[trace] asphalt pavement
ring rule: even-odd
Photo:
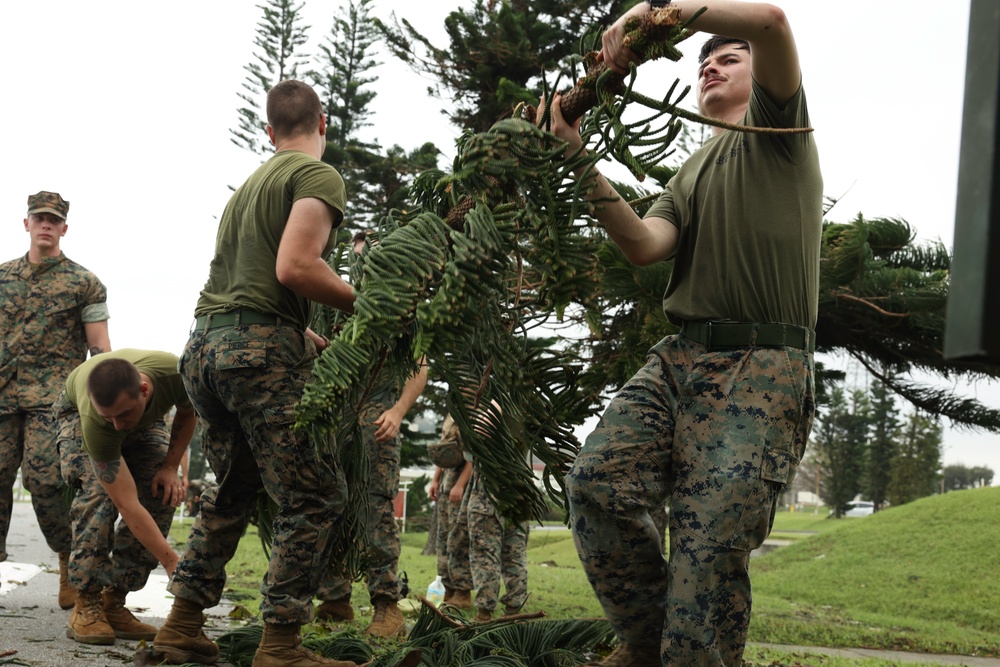
[[[58,556],[47,546],[39,528],[30,502],[15,502],[7,542],[8,560],[0,564],[0,665],[28,665],[32,667],[120,667],[124,664],[132,665],[137,641],[118,640],[114,646],[87,646],[66,638],[66,629],[70,613],[58,607]],[[160,626],[171,608],[172,596],[166,591],[167,577],[163,568],[156,568],[144,589],[128,595],[126,604],[141,621]],[[207,628],[209,636],[217,636],[229,628],[228,607],[224,604],[205,611],[208,617]]]

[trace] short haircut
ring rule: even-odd
[[[91,371],[87,380],[87,390],[93,401],[98,405],[105,408],[112,407],[122,393],[126,393],[128,397],[134,399],[138,397],[140,391],[141,379],[138,369],[130,362],[123,359],[111,358],[98,362]]]
[[[749,42],[745,40],[718,35],[712,35],[702,46],[698,60],[699,64],[702,63],[717,50],[727,44],[737,44],[737,49],[746,50],[750,50]]]
[[[284,137],[313,133],[318,127],[318,121],[323,115],[322,105],[318,96],[311,86],[296,80],[284,80],[275,85],[268,93],[266,107],[267,122],[277,136]]]
[[[352,243],[364,243],[367,239],[367,233],[364,231],[359,231],[354,234],[352,239]]]

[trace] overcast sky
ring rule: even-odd
[[[0,207],[0,261],[25,253],[29,239],[23,228],[27,196],[42,189],[58,191],[72,203],[63,252],[95,272],[109,288],[111,345],[180,351],[186,339],[196,299],[206,277],[218,218],[231,192],[261,160],[231,143],[229,129],[236,126],[244,64],[250,61],[259,9],[246,0],[177,0],[171,3],[91,2],[36,0],[6,5],[0,29],[0,70],[6,91],[0,115],[4,136],[4,175]],[[969,8],[967,0],[924,8],[903,0],[842,4],[787,0],[782,3],[797,37],[810,111],[820,151],[826,195],[841,199],[828,218],[846,223],[857,214],[905,218],[922,238],[952,245]],[[384,55],[379,69],[371,137],[386,146],[414,147],[431,140],[451,156],[457,132],[439,112],[447,104],[426,95],[427,82]],[[1000,474],[1000,438],[946,428],[944,462],[990,466]],[[429,35],[441,36],[444,16],[469,1],[376,2],[372,12],[383,19],[393,10]],[[692,53],[703,40],[694,37],[680,63],[650,63],[639,70],[639,87],[653,92],[677,78],[693,85],[696,62]],[[327,33],[340,1],[307,0],[305,10],[314,48]],[[955,390],[1000,406],[997,384],[956,384]],[[826,363],[846,368],[845,359],[832,358]]]

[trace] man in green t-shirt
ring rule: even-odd
[[[232,196],[222,215],[209,276],[195,309],[196,322],[182,356],[181,374],[194,407],[204,423],[203,451],[220,484],[206,490],[185,551],[168,589],[176,596],[169,616],[154,640],[154,651],[173,665],[188,662],[215,663],[220,649],[203,634],[203,609],[218,604],[225,584],[225,568],[249,522],[261,491],[268,493],[276,508],[269,565],[261,586],[264,628],[254,667],[353,667],[355,663],[318,657],[300,646],[299,627],[312,619],[312,601],[333,547],[332,536],[346,497],[346,484],[329,447],[312,441],[305,430],[294,430],[295,410],[324,340],[307,328],[313,301],[352,313],[354,291],[326,262],[346,205],[344,182],[336,169],[320,160],[326,148],[326,118],[317,94],[305,83],[289,80],[276,84],[267,95],[267,130],[276,151]]]
[[[177,471],[195,429],[196,418],[177,369],[178,357],[166,352],[124,349],[94,357],[73,370],[66,380],[65,391],[54,407],[59,425],[58,444],[64,481],[78,491],[72,500],[73,546],[69,563],[69,581],[78,593],[67,631],[68,637],[85,644],[114,644],[115,638],[152,640],[157,628],[138,621],[124,605],[126,593],[143,588],[158,561],[171,576],[179,559],[166,540],[174,511],[185,495]],[[164,418],[175,411],[169,433]]]
[[[750,616],[749,555],[768,535],[780,492],[787,486],[804,452],[814,413],[814,331],[817,312],[822,181],[812,133],[766,134],[713,128],[712,137],[686,161],[642,220],[600,174],[594,172],[589,193],[599,220],[632,263],[645,265],[673,258],[674,266],[664,298],[664,311],[681,330],[652,347],[647,364],[615,395],[566,478],[573,532],[586,572],[619,639],[619,646],[601,665],[740,665]],[[638,4],[604,34],[602,58],[612,68],[622,73],[635,58],[625,38],[624,21],[655,11],[677,14],[683,23],[705,8],[689,27],[715,34],[702,49],[696,87],[701,114],[736,125],[805,129],[809,122],[795,42],[784,13],[770,4],[718,0],[657,0]],[[552,131],[568,143],[568,153],[581,148],[578,126],[567,126],[554,99]],[[651,512],[665,503],[669,509],[669,562],[665,558]]]

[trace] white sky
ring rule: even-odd
[[[71,202],[69,229],[62,246],[68,256],[94,271],[109,288],[111,345],[180,351],[187,337],[197,296],[207,275],[218,218],[230,193],[260,161],[230,142],[245,65],[252,58],[254,31],[261,12],[248,0],[177,1],[167,4],[112,1],[37,0],[10,4],[0,25],[0,80],[7,82],[0,118],[4,134],[4,182],[0,202],[0,261],[24,254],[29,241],[22,224],[28,195],[43,189],[57,191]],[[920,9],[910,0],[888,0],[836,5],[808,0],[778,0],[795,30],[828,195],[841,198],[829,219],[845,222],[857,214],[906,218],[921,237],[952,245],[969,7],[967,1]],[[372,133],[385,147],[398,143],[409,150],[430,139],[451,156],[457,132],[440,113],[443,103],[426,95],[427,82],[386,56],[378,71]],[[991,466],[1000,475],[1000,437],[946,428],[944,462]],[[383,19],[393,10],[429,35],[441,35],[443,18],[456,6],[469,6],[468,0],[376,3],[372,12]],[[693,53],[703,40],[693,37],[680,63],[650,63],[639,70],[639,87],[656,92],[675,78],[693,84],[696,63]],[[327,34],[340,0],[306,0],[312,48]],[[976,395],[994,407],[1000,405],[1000,386],[960,383],[954,388],[964,395]],[[828,365],[845,367],[845,359],[831,358]]]

